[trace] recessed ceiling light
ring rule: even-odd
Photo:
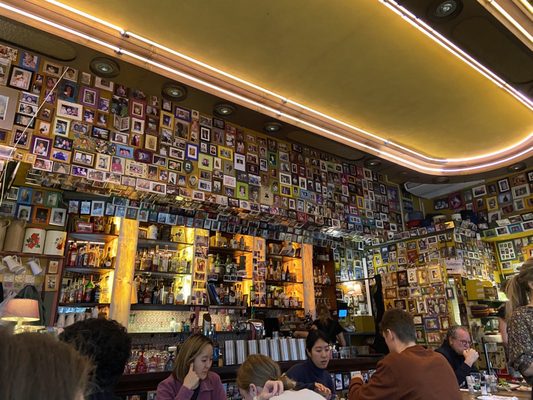
[[[227,116],[231,115],[236,111],[236,107],[234,105],[227,103],[217,103],[214,107],[214,111],[217,115],[222,116]]]
[[[264,128],[265,131],[269,133],[273,133],[278,132],[282,129],[282,127],[281,123],[272,121],[270,122],[265,123]]]
[[[162,96],[166,99],[172,101],[180,101],[184,100],[187,96],[187,88],[184,86],[173,82],[169,82],[164,84],[161,91]]]
[[[444,176],[439,176],[432,179],[433,183],[440,184],[444,184],[449,182],[451,180],[448,177]]]
[[[96,75],[103,78],[112,78],[118,76],[120,72],[120,68],[119,64],[115,61],[109,58],[105,57],[97,57],[92,59],[89,65],[90,70]]]
[[[454,17],[460,13],[462,9],[462,4],[460,0],[448,0],[442,1],[438,0],[440,1],[435,2],[432,7],[433,11],[432,12],[432,16],[438,18],[449,18]]]
[[[524,162],[520,162],[507,167],[507,170],[510,172],[517,172],[522,171],[526,169],[526,165]]]
[[[380,159],[373,158],[371,159],[365,160],[365,162],[364,163],[367,168],[373,168],[381,166],[382,162]]]

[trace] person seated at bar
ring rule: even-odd
[[[477,372],[477,368],[473,365],[479,357],[478,352],[470,347],[472,342],[467,328],[460,326],[453,326],[448,331],[445,339],[442,345],[438,348],[435,351],[443,355],[449,363],[454,371],[459,385],[461,386],[465,385],[466,377],[472,372]]]
[[[34,333],[11,334],[5,329],[0,329],[0,399],[7,400],[26,400],[30,399],[49,400],[83,400],[87,383],[92,367],[90,360],[76,351],[72,346],[58,341],[50,335]]]
[[[297,364],[291,367],[286,373],[289,378],[297,382],[297,389],[307,388],[318,392],[328,398],[335,393],[335,388],[334,383],[327,369],[331,353],[331,345],[326,335],[321,330],[316,330],[309,332],[306,341],[306,351],[308,358],[305,362]]]
[[[256,354],[249,356],[239,368],[237,372],[236,383],[243,400],[265,400],[269,399],[290,400],[325,400],[322,396],[308,389],[298,390],[294,390],[296,384],[286,376],[281,374],[280,366],[270,358],[264,355]]]
[[[219,375],[211,371],[213,352],[213,342],[207,337],[201,334],[192,334],[180,347],[176,359],[174,370],[168,378],[159,383],[156,394],[157,400],[187,400],[191,399],[200,400],[217,400],[226,399],[226,394]]]
[[[317,319],[313,322],[312,327],[313,329],[317,329],[323,332],[328,338],[328,342],[334,344],[338,342],[340,346],[345,347],[346,343],[343,333],[345,331],[344,329],[337,320],[332,318],[329,308],[324,304],[320,304],[317,308]]]
[[[389,349],[390,353],[378,362],[376,371],[372,376],[367,384],[363,383],[362,375],[358,374],[352,378],[350,382],[348,400],[444,400],[461,400],[461,394],[452,369],[443,357],[433,351],[416,344],[416,333],[412,316],[401,309],[393,309],[385,312],[380,326],[382,334]]]
[[[96,319],[92,318],[78,322],[65,328],[58,338],[73,346],[82,354],[92,359],[95,367],[89,387],[87,400],[113,400],[120,399],[113,394],[115,386],[118,382],[124,371],[125,366],[131,354],[131,339],[124,327],[116,321],[100,318]]]

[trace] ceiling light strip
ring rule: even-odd
[[[471,171],[485,168],[507,162],[533,151],[533,147],[505,159],[471,167],[453,168],[438,168],[430,167],[407,160],[392,153],[375,148],[366,144],[336,133],[330,130],[272,108],[234,92],[180,71],[166,65],[147,58],[97,39],[83,33],[32,14],[0,2],[0,7],[4,8],[11,11],[64,31],[76,36],[84,38],[94,43],[99,44],[115,51],[119,54],[127,55],[138,60],[190,80],[219,92],[235,98],[254,106],[279,116],[281,118],[285,118],[319,131],[338,139],[366,149],[371,152],[396,160],[400,165],[409,165],[416,169],[436,173],[445,173]]]
[[[45,0],[48,2],[116,30],[121,35],[125,38],[131,37],[151,46],[155,47],[183,59],[262,92],[281,100],[282,104],[290,104],[303,109],[318,116],[375,139],[386,145],[394,146],[427,161],[450,163],[472,161],[487,158],[510,151],[532,137],[533,133],[529,134],[524,140],[496,152],[469,157],[459,158],[440,158],[430,157],[366,130],[342,121],[280,95],[267,89],[233,75],[149,39],[130,31],[126,31],[122,28],[55,0]],[[477,71],[485,76],[498,86],[502,88],[528,107],[533,110],[533,104],[527,97],[508,84],[502,79],[446,39],[420,20],[406,9],[394,3],[396,7],[400,8],[405,14],[409,16],[406,20],[465,62]],[[404,17],[403,13],[389,6],[390,0],[379,0],[399,15]],[[417,22],[425,26],[425,30],[418,26]]]
[[[443,47],[489,79],[495,84],[505,90],[531,110],[533,110],[533,101],[524,96],[496,74],[480,63],[457,46],[432,28],[419,18],[393,0],[379,0],[380,2],[399,15],[413,26]]]
[[[493,8],[504,18],[511,24],[522,34],[523,34],[530,43],[533,42],[533,36],[517,21],[495,0],[487,0],[486,3]]]

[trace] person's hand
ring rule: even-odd
[[[317,382],[315,382],[315,391],[317,392],[323,396],[327,399],[330,399],[331,395],[331,391],[329,388],[322,384]]]
[[[350,381],[350,386],[353,379],[360,379],[363,383],[364,381],[362,374],[359,372],[358,372],[354,374],[353,375]]]
[[[198,386],[200,382],[200,379],[198,375],[194,370],[193,362],[192,364],[191,362],[189,370],[183,381],[183,385],[189,389],[191,390],[195,390]]]
[[[280,380],[272,381],[270,380],[265,383],[261,392],[259,396],[258,395],[258,400],[267,400],[271,398],[272,397],[277,396],[282,394],[284,390],[283,382]]]
[[[473,348],[469,348],[469,349],[463,351],[463,355],[465,359],[464,363],[471,367],[477,360],[479,356],[478,352],[474,349]]]

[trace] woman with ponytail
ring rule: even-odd
[[[286,376],[281,374],[280,366],[270,358],[259,354],[250,355],[240,367],[237,372],[236,382],[243,400],[265,400],[269,399],[274,400],[324,400],[324,397],[310,390],[306,389],[298,391],[294,391],[295,383]],[[278,383],[280,387],[273,385],[267,385],[267,382],[273,382]]]
[[[521,267],[519,273],[511,278],[507,286],[507,296],[509,300],[507,304],[506,314],[508,321],[508,341],[509,361],[512,367],[520,371],[529,384],[533,384],[533,258],[529,258]]]

